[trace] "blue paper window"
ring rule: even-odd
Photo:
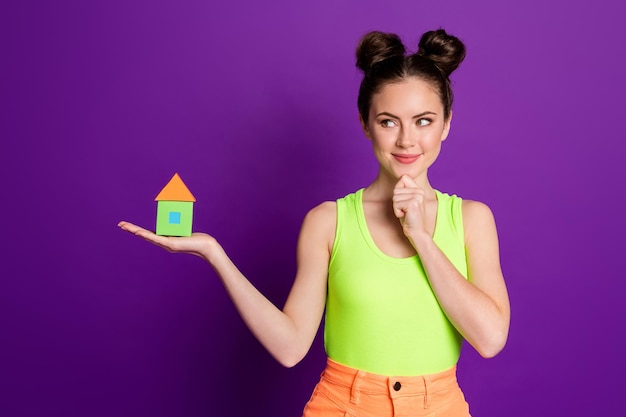
[[[179,212],[169,212],[169,216],[168,218],[169,224],[180,224],[181,218],[181,213]]]

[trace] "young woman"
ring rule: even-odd
[[[379,165],[378,175],[370,185],[334,202],[324,202],[307,213],[298,240],[296,279],[283,309],[278,309],[241,274],[214,237],[198,232],[187,238],[163,237],[124,221],[119,227],[168,250],[194,254],[207,260],[217,273],[246,324],[263,345],[283,366],[294,366],[307,354],[326,309],[325,345],[328,357],[327,366],[304,411],[304,416],[415,416],[426,415],[469,416],[469,408],[456,381],[456,365],[464,338],[484,357],[494,357],[503,347],[507,339],[510,314],[508,296],[500,266],[497,234],[493,215],[486,205],[436,191],[429,182],[428,169],[435,161],[450,130],[452,98],[449,77],[466,55],[462,41],[440,29],[423,34],[417,52],[409,55],[397,35],[372,31],[363,37],[357,49],[357,66],[364,72],[357,103],[364,134],[370,140]]]

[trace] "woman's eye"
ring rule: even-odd
[[[386,120],[382,120],[380,123],[382,127],[394,127],[396,124],[393,120],[389,119],[384,119]]]
[[[432,121],[430,119],[426,118],[421,118],[417,120],[417,121],[418,126],[425,126],[429,125]]]

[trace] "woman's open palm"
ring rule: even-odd
[[[175,237],[158,235],[149,230],[143,228],[128,222],[122,221],[117,225],[123,230],[133,234],[161,247],[170,252],[179,253],[189,253],[207,259],[207,252],[211,245],[215,243],[215,238],[205,233],[193,233],[188,237]]]

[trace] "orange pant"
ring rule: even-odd
[[[469,407],[457,383],[456,366],[440,373],[411,377],[389,377],[369,373],[348,367],[328,359],[326,368],[322,374],[321,378],[303,412],[303,417],[409,417],[432,416],[469,417]]]

